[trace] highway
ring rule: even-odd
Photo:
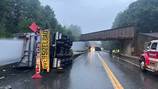
[[[66,70],[60,73],[55,71],[51,71],[51,73],[47,74],[42,74],[43,78],[38,80],[34,80],[30,77],[35,73],[31,70],[26,70],[22,72],[20,71],[15,71],[14,73],[10,73],[5,76],[5,78],[1,79],[0,80],[0,89],[5,89],[5,87],[12,87],[12,89],[158,89],[158,81],[157,74],[149,72],[144,73],[140,71],[141,70],[137,67],[124,61],[113,58],[107,53],[103,52],[90,52],[81,55],[74,59],[73,65],[65,69]]]

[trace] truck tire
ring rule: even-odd
[[[142,72],[146,72],[145,64],[145,60],[142,58],[141,57],[140,64],[140,68]]]

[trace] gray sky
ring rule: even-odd
[[[69,26],[67,25],[74,24],[80,26],[82,30],[82,33],[87,33],[96,31],[105,30],[111,28],[113,22],[115,17],[116,17],[117,13],[126,9],[130,3],[131,3],[137,0],[94,0],[96,1],[92,0],[40,0],[43,6],[44,5],[48,5],[52,7],[55,12],[57,20],[63,25]]]

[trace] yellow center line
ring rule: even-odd
[[[99,54],[97,54],[105,70],[108,75],[108,77],[109,77],[114,88],[115,89],[125,89],[123,87],[115,76],[106,63],[103,59]]]

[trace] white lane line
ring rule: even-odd
[[[128,63],[137,67],[138,67],[140,66],[130,61],[124,60],[126,59],[118,58],[121,60]]]

